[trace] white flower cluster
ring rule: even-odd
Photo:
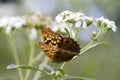
[[[52,27],[50,27],[53,31],[58,32],[56,31],[61,31],[62,33],[66,33],[65,28],[67,28],[67,25],[64,23],[59,23],[53,22],[52,25]]]
[[[67,10],[63,12],[61,12],[57,17],[56,15],[56,20],[57,22],[61,22],[72,21],[72,20],[77,21],[83,16],[84,16],[84,14],[80,12],[76,13],[71,12]]]
[[[0,18],[0,28],[4,28],[4,29],[6,33],[6,34],[10,34],[13,28],[14,29],[19,29],[25,25],[27,25],[27,19],[26,19],[23,17],[18,16],[16,17],[4,17]],[[37,35],[37,30],[34,28],[28,28],[28,33],[29,31],[28,37],[29,35],[30,40],[32,40],[36,39]]]
[[[56,19],[56,21],[60,23],[64,22],[73,24],[76,28],[82,27],[84,29],[88,28],[86,27],[89,26],[94,23],[97,27],[99,27],[103,26],[105,30],[106,29],[108,28],[111,29],[115,32],[116,32],[117,28],[115,25],[114,21],[111,21],[107,19],[102,18],[104,17],[97,18],[89,17],[84,15],[83,13],[79,12],[72,12],[68,10],[64,11],[57,15],[55,19]],[[101,27],[100,29],[102,29]]]
[[[102,17],[98,18],[96,18],[96,23],[95,23],[98,27],[103,28],[107,28],[112,29],[115,33],[117,29],[117,27],[115,26],[115,22],[113,21],[111,21]]]
[[[22,26],[26,24],[25,18],[24,20],[23,18],[18,16],[19,17],[6,17],[0,18],[0,27],[4,27],[6,29],[6,33],[9,34],[11,32],[12,28],[14,28],[18,29],[22,27]]]
[[[78,28],[82,26],[84,29],[87,27],[87,21],[91,22],[92,24],[93,18],[88,17],[83,14],[84,13],[78,12],[71,12],[67,10],[65,11],[64,11],[57,15],[55,19],[56,19],[57,22],[66,22],[70,23],[75,24],[75,27]]]
[[[27,26],[35,27],[40,28],[41,25],[49,25],[51,22],[52,21],[50,16],[44,16],[40,13],[36,13],[30,16],[26,16]]]

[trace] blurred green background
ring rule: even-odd
[[[101,45],[94,48],[88,51],[75,60],[69,63],[65,68],[66,73],[77,76],[85,77],[94,78],[97,80],[120,80],[120,35],[119,25],[120,27],[120,0],[0,0],[0,15],[1,17],[5,16],[9,16],[28,15],[34,13],[38,11],[45,15],[50,16],[54,19],[55,16],[62,11],[68,9],[72,11],[81,11],[85,13],[86,15],[91,16],[99,17],[104,16],[104,17],[109,19],[115,21],[116,25],[118,28],[117,32],[115,33],[111,31],[106,34],[103,40],[107,42],[109,44],[105,46]],[[12,49],[9,42],[9,38],[3,33],[0,33],[0,80],[17,80],[18,75],[15,73],[18,71],[14,70],[10,70],[12,71],[6,69],[6,66],[12,63],[14,63],[14,59],[13,58],[11,49]],[[18,31],[16,35],[15,41],[21,62],[21,64],[26,64],[27,62],[30,48],[28,47],[29,45],[25,36],[25,33],[21,31]],[[85,33],[81,35],[80,34],[81,44],[87,43],[89,40],[88,35],[89,37],[89,33]],[[40,51],[39,48],[39,46],[36,46],[36,50]]]

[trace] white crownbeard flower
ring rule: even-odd
[[[62,22],[64,22],[72,20],[72,16],[66,16],[65,19],[64,18]]]
[[[5,29],[5,31],[8,35],[10,33],[13,27],[17,29],[22,27],[22,26],[26,24],[26,22],[23,18],[19,17],[4,17],[0,18],[0,27],[4,27]]]
[[[109,28],[111,28],[115,33],[117,29],[117,27],[115,26],[115,22],[111,21],[106,22],[108,23],[107,26]]]
[[[64,11],[60,14],[68,15],[72,13],[71,11],[67,10]]]
[[[104,20],[103,16],[99,18],[96,18],[96,21],[100,21],[105,22],[105,18]]]
[[[77,16],[73,19],[76,21],[80,21],[78,20],[82,21],[86,19],[83,17]]]
[[[74,20],[76,21],[81,20],[84,16],[85,18],[85,14],[84,14],[80,12],[76,12],[75,14],[74,12],[75,17]]]
[[[37,36],[37,30],[35,28],[31,28],[33,29],[30,29],[30,33],[29,36],[30,40],[35,40]]]
[[[70,20],[75,21],[83,20],[84,16],[82,13],[73,13],[65,17],[65,20],[64,18],[63,22],[68,21],[72,21]]]
[[[78,28],[81,26],[81,21],[78,21],[75,23],[75,27]]]
[[[25,19],[24,19],[20,17],[4,17],[0,19],[0,27],[9,27],[7,26],[11,27],[15,27],[17,29],[21,27],[26,24],[26,23]]]
[[[55,20],[60,23],[61,22],[63,21],[63,16],[59,14],[59,15],[55,17]]]
[[[91,21],[93,21],[93,17],[89,17],[85,16],[85,19]]]
[[[66,32],[65,29],[66,28],[67,28],[66,24],[64,23],[57,23],[55,22],[51,25],[53,25],[51,28],[52,30],[56,32],[56,31],[60,31],[64,33]]]
[[[63,22],[64,17],[65,17],[71,14],[71,13],[73,13],[68,10],[67,10],[65,11],[64,11],[59,14],[55,17],[55,20],[58,22]]]
[[[117,29],[117,28],[114,24],[112,27],[112,29],[115,33]]]
[[[76,12],[76,14],[75,12],[76,16],[81,16],[79,17],[85,16],[85,14],[81,12]]]
[[[83,20],[83,18],[85,15],[83,13],[79,12],[73,13],[75,12],[71,12],[67,10],[63,12],[62,12],[57,16],[55,17],[57,18],[55,18],[57,22],[67,22],[68,20],[69,23],[73,23],[80,20]]]
[[[87,27],[87,26],[86,22],[85,17],[78,17],[80,18],[76,21],[75,26],[77,28],[82,27],[84,29],[88,28]]]
[[[25,26],[26,22],[25,19],[18,17],[17,17],[14,23],[13,24],[13,25],[16,29],[21,28],[24,24]]]
[[[115,33],[117,29],[117,27],[115,25],[114,21],[111,21],[107,19],[105,19],[102,17],[98,18],[96,18],[96,22],[101,21],[101,25],[106,24],[106,27],[111,28]]]
[[[17,29],[21,28],[22,26],[26,24],[26,23],[25,19],[24,19],[20,17],[12,17],[8,20],[10,20],[9,23],[9,24],[11,27],[15,27]]]

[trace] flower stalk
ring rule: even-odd
[[[34,46],[36,44],[32,41],[30,41],[30,49],[31,47],[30,52],[28,64],[30,66],[32,66],[34,58]],[[31,70],[27,70],[25,75],[25,79],[23,80],[29,80],[29,75],[30,77]]]
[[[13,57],[16,64],[19,65],[20,63],[17,51],[16,47],[13,41],[14,41],[12,35],[8,35],[11,46],[13,50]],[[17,69],[17,70],[20,80],[24,80],[22,69]]]

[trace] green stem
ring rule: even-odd
[[[95,42],[93,40],[89,42],[85,47],[81,49],[81,52],[87,48]]]
[[[65,66],[68,62],[64,62],[61,66],[60,69],[63,70]],[[55,75],[53,75],[53,80],[58,80],[58,76]],[[58,75],[61,73],[59,71],[59,74]]]
[[[75,35],[74,39],[77,40],[78,32],[79,34],[80,30],[84,29],[81,27],[79,28],[75,28]]]
[[[28,65],[31,66],[32,66],[33,62],[34,54],[34,42],[32,41],[30,41],[30,46],[31,50],[30,48],[30,53]],[[29,80],[29,75],[30,77],[31,70],[27,70],[25,75],[25,79],[23,80]]]
[[[33,80],[39,80],[39,79],[41,76],[42,72],[38,71],[37,71],[33,78]],[[46,57],[45,57],[41,64],[45,64],[48,63],[49,59]],[[39,69],[43,70],[45,68],[42,67]]]
[[[81,52],[83,51],[90,46],[96,41],[92,40],[82,49],[81,48]],[[95,38],[96,39],[100,36],[101,32],[102,31],[99,31]],[[83,53],[79,53],[81,54]]]
[[[58,80],[58,77],[54,76],[53,75],[53,80]]]
[[[34,62],[33,65],[37,63],[41,60],[44,55],[44,53],[42,51],[37,55],[36,56],[33,62]]]
[[[67,63],[68,62],[64,62],[60,68],[60,69],[64,69],[64,68]]]
[[[98,38],[102,32],[100,29],[98,33],[96,36],[96,38]]]
[[[72,35],[72,31],[69,23],[67,22],[69,32],[71,39],[73,36]]]
[[[8,35],[11,46],[13,49],[13,55],[15,63],[15,64],[19,65],[20,63],[17,51],[15,44],[13,42],[12,36],[10,35]],[[20,80],[23,80],[23,74],[21,69],[17,69]]]

